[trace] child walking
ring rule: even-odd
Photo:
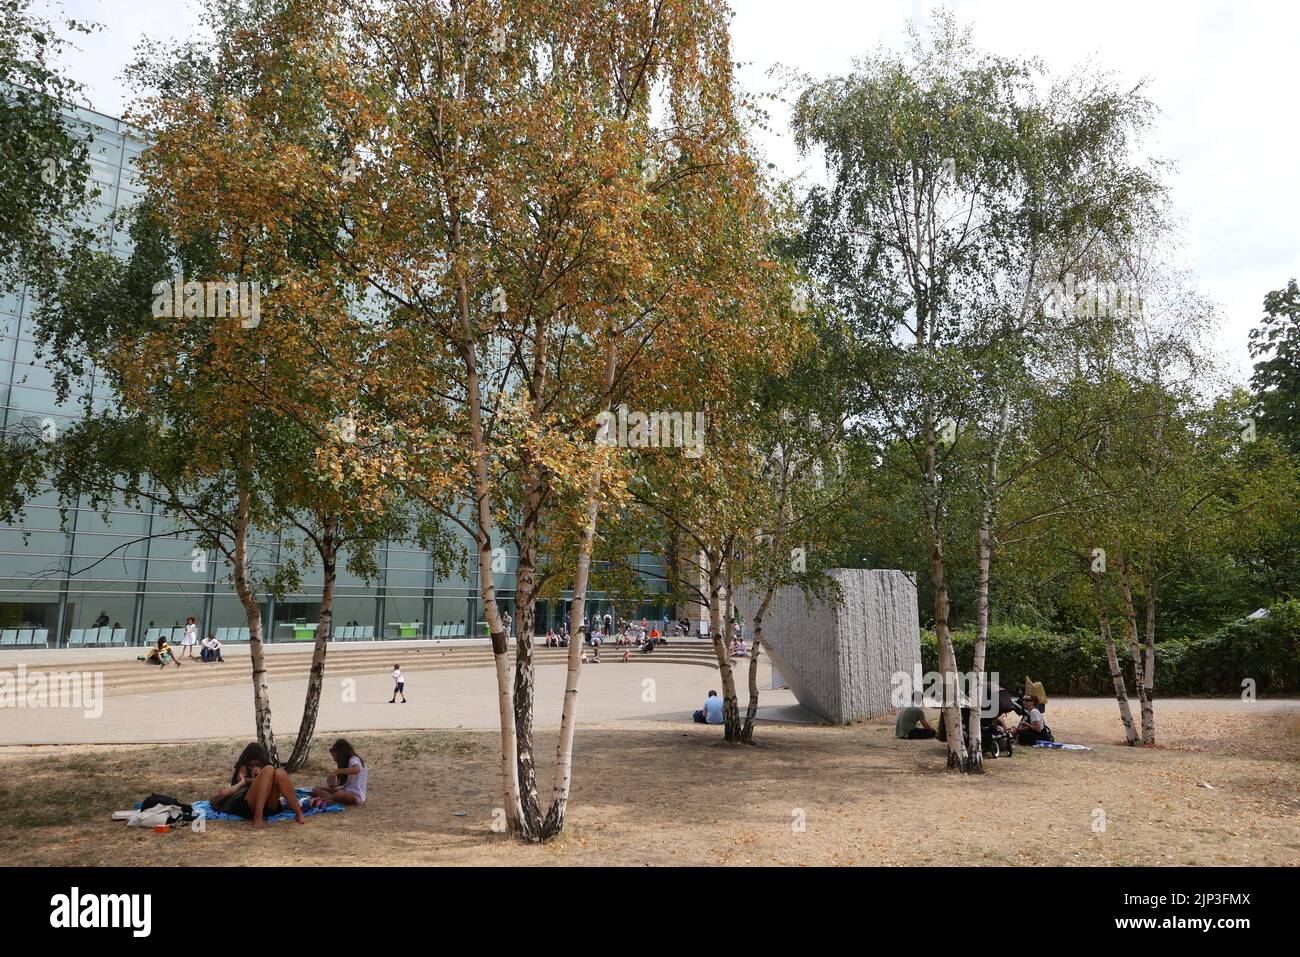
[[[395,703],[399,694],[401,697],[401,703],[406,703],[404,691],[404,678],[399,664],[395,664],[392,674],[395,685],[393,696],[388,703]]]

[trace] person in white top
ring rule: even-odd
[[[399,664],[395,664],[392,675],[395,685],[392,698],[389,703],[396,703],[397,696],[401,695],[401,703],[406,703],[404,691],[404,678]]]
[[[336,770],[329,775],[325,785],[316,787],[312,793],[311,801],[314,806],[320,807],[332,803],[351,805],[365,804],[367,785],[367,771],[364,760],[356,754],[347,739],[337,739],[328,751],[336,761]]]
[[[193,658],[193,649],[197,642],[197,626],[195,617],[191,616],[187,618],[183,633],[182,644],[183,651],[181,656]]]
[[[222,644],[215,636],[209,634],[202,642],[201,659],[206,662],[224,662],[221,652]]]

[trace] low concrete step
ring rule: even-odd
[[[327,661],[373,661],[408,664],[426,660],[431,657],[441,658],[464,657],[491,661],[492,653],[488,647],[431,646],[424,648],[385,648],[381,646],[357,650],[330,648]],[[138,655],[108,659],[76,658],[74,652],[68,652],[69,657],[46,661],[41,667],[45,670],[94,670],[106,673],[136,670],[146,649],[141,648]],[[266,654],[265,661],[268,668],[294,666],[311,662],[312,654],[309,646],[294,651]],[[694,655],[713,658],[711,646],[670,645],[659,649],[654,654]],[[534,658],[567,657],[568,649],[534,646]],[[624,648],[607,645],[602,648],[602,655],[621,654]],[[226,655],[229,661],[247,661],[247,654],[235,652]],[[632,654],[640,654],[639,649],[631,647]],[[585,646],[584,651],[590,653],[591,649]]]
[[[187,663],[180,668],[168,667],[164,669],[134,663],[139,670],[134,673],[118,673],[104,678],[104,693],[116,695],[161,692],[248,682],[250,675],[247,662],[234,660],[223,663]],[[600,664],[652,664],[658,665],[681,664],[717,669],[716,661],[702,656],[657,653],[635,656],[623,663],[620,655],[602,654]],[[403,664],[403,670],[409,673],[491,667],[491,655],[477,660],[464,655],[452,659],[417,661]],[[392,663],[364,663],[326,658],[326,680],[388,673]],[[306,680],[309,670],[309,662],[300,667],[268,669],[268,681]],[[538,667],[562,666],[568,662],[563,656],[534,659]]]

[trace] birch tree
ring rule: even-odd
[[[1003,469],[1029,387],[1070,323],[1053,328],[1044,313],[1044,290],[1096,245],[1127,234],[1135,211],[1144,211],[1159,191],[1151,172],[1133,159],[1131,143],[1150,109],[1139,91],[1123,92],[1087,76],[1048,85],[1038,64],[982,56],[950,18],[941,18],[929,42],[915,35],[907,57],[870,57],[852,76],[807,84],[795,113],[799,144],[825,149],[831,186],[812,190],[807,203],[811,267],[855,324],[862,347],[862,408],[876,441],[887,448],[907,448],[921,496],[935,606],[934,623],[945,680],[945,726],[957,728],[956,668],[949,631],[949,589],[958,513],[969,514],[975,525],[976,641],[972,673],[970,739],[978,742],[997,508],[1005,489],[1024,469]],[[981,753],[950,739],[949,767],[982,771]]]

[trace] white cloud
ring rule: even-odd
[[[1123,83],[1149,82],[1148,93],[1160,111],[1149,144],[1152,153],[1176,164],[1168,180],[1176,213],[1182,220],[1186,263],[1207,295],[1220,304],[1224,318],[1216,341],[1231,375],[1243,382],[1251,372],[1245,337],[1261,316],[1263,295],[1300,274],[1300,128],[1297,117],[1300,65],[1293,46],[1300,33],[1300,4],[1106,1],[1067,5],[1017,0],[959,0],[946,6],[972,27],[979,47],[1004,56],[1037,56],[1056,74],[1087,64],[1112,72]],[[879,45],[901,48],[908,19],[927,20],[939,3],[884,0],[860,3],[843,0],[733,0],[734,58],[745,63],[741,80],[749,89],[772,89],[765,72],[776,62],[817,77],[849,71],[852,59]],[[786,130],[785,112],[774,109],[773,133],[760,141],[770,160],[789,176],[816,165],[799,159]]]

